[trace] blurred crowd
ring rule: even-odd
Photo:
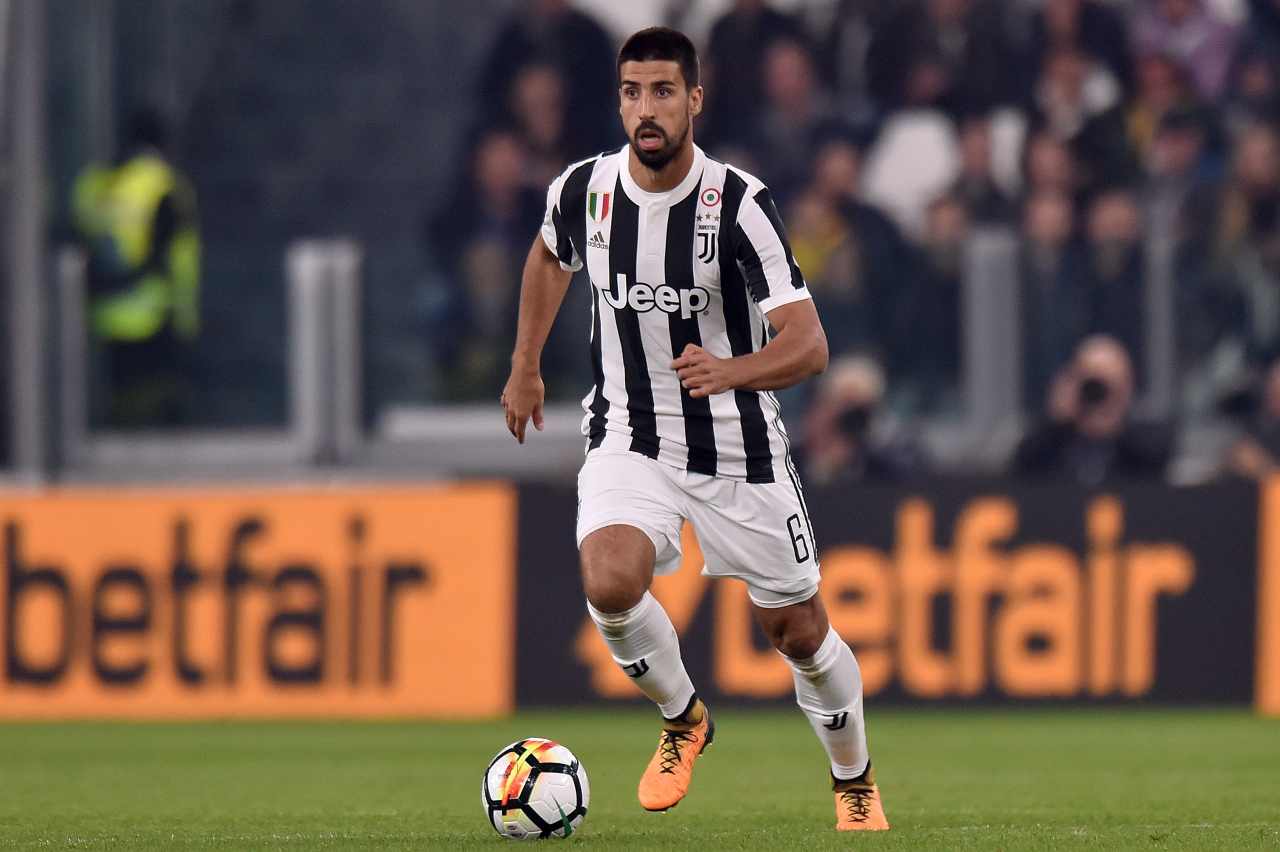
[[[968,246],[976,233],[1000,228],[1015,238],[1022,405],[1028,427],[1009,464],[1029,474],[1061,474],[1086,482],[1163,473],[1174,450],[1174,425],[1216,417],[1233,419],[1244,434],[1223,465],[1248,474],[1270,469],[1280,452],[1280,69],[1280,0],[839,0],[783,11],[762,0],[736,0],[700,44],[708,106],[694,130],[700,146],[762,177],[779,200],[797,259],[818,303],[831,344],[833,368],[789,413],[812,476],[905,478],[930,469],[912,424],[961,412],[965,354],[963,284]],[[427,216],[426,243],[443,270],[435,353],[450,399],[487,399],[501,382],[515,315],[519,267],[541,215],[546,185],[569,161],[624,142],[616,115],[613,40],[596,20],[563,0],[533,0],[502,21],[478,80],[471,158],[452,196]],[[1135,422],[1134,403],[1147,385],[1148,281],[1153,245],[1168,247],[1176,347],[1176,400],[1157,422]],[[559,325],[572,327],[548,354],[548,386],[563,399],[585,389],[580,321],[568,314]],[[686,4],[674,4],[667,23],[679,27]]]

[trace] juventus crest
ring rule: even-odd
[[[704,263],[709,264],[715,260],[716,256],[717,234],[713,231],[701,230],[697,232],[698,244],[698,251],[697,258]]]

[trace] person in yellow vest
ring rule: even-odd
[[[199,284],[201,251],[195,194],[187,180],[169,163],[164,152],[166,136],[163,120],[152,110],[140,110],[131,117],[120,156],[113,165],[90,164],[77,178],[73,188],[72,219],[88,255],[89,327],[95,343],[94,372],[101,378],[104,394],[94,407],[103,425],[126,428],[181,425],[190,419],[191,353],[200,327]]]

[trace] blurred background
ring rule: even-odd
[[[724,724],[726,747],[692,811],[657,828],[634,808],[634,774],[651,749],[651,707],[612,659],[583,608],[573,537],[583,398],[590,388],[588,282],[575,280],[543,356],[548,428],[517,446],[498,405],[514,336],[521,265],[542,218],[548,184],[568,163],[624,143],[616,108],[615,51],[632,31],[662,22],[685,30],[700,48],[707,103],[695,140],[771,186],[830,340],[830,369],[781,395],[818,542],[825,610],[858,657],[873,744],[901,846],[1014,848],[1056,846],[1275,848],[1280,700],[1280,0],[0,0],[0,721],[0,842],[142,848],[471,847],[484,828],[469,781],[503,742],[536,734],[565,740],[592,770],[592,833],[617,846],[734,848],[824,848],[831,812],[819,750],[794,707],[793,674],[754,624],[743,584],[705,579],[696,536],[685,529],[682,570],[654,582],[692,678]],[[753,808],[765,775],[787,794],[768,808]]]
[[[831,370],[783,398],[804,470],[814,483],[1011,472],[1095,484],[1120,477],[1191,482],[1268,473],[1280,458],[1280,18],[1276,0],[676,0],[477,0],[464,4],[410,0],[5,0],[0,3],[0,299],[10,332],[0,354],[0,461],[16,480],[359,475],[569,477],[581,452],[577,402],[589,388],[586,287],[573,287],[544,356],[550,429],[519,450],[506,435],[497,403],[513,337],[521,262],[542,215],[547,184],[569,162],[624,142],[616,112],[615,51],[627,33],[656,22],[685,29],[700,47],[709,106],[694,130],[702,147],[755,173],[772,187],[831,340]]]

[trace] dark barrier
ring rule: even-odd
[[[396,487],[185,489],[67,489],[0,493],[0,718],[287,716],[469,716],[505,714],[515,707],[637,697],[631,681],[613,664],[584,611],[573,539],[576,497],[571,488],[490,484]],[[934,483],[919,491],[857,488],[808,495],[824,573],[822,592],[834,624],[858,651],[867,692],[878,700],[947,702],[1068,701],[1248,702],[1280,716],[1280,479],[1262,493],[1243,483],[1188,489],[1137,487],[1100,495],[1053,487],[1008,487],[1006,483]],[[654,585],[682,636],[690,673],[707,697],[740,701],[791,701],[791,672],[755,629],[743,584],[703,578],[697,539],[686,529],[683,569]]]
[[[1101,494],[1060,487],[954,482],[932,484],[922,491],[869,486],[812,492],[807,496],[823,568],[822,592],[834,624],[857,651],[867,693],[892,701],[1076,701],[1249,702],[1254,696],[1260,498],[1256,487],[1238,482],[1184,489],[1136,485]],[[529,485],[520,491],[516,701],[521,706],[638,696],[638,692],[612,662],[585,615],[573,538],[576,497],[572,489]],[[791,673],[753,625],[744,586],[736,581],[710,581],[698,573],[702,563],[695,538],[685,529],[685,563],[677,574],[657,580],[654,587],[681,635],[686,663],[700,691],[712,699],[790,700]]]

